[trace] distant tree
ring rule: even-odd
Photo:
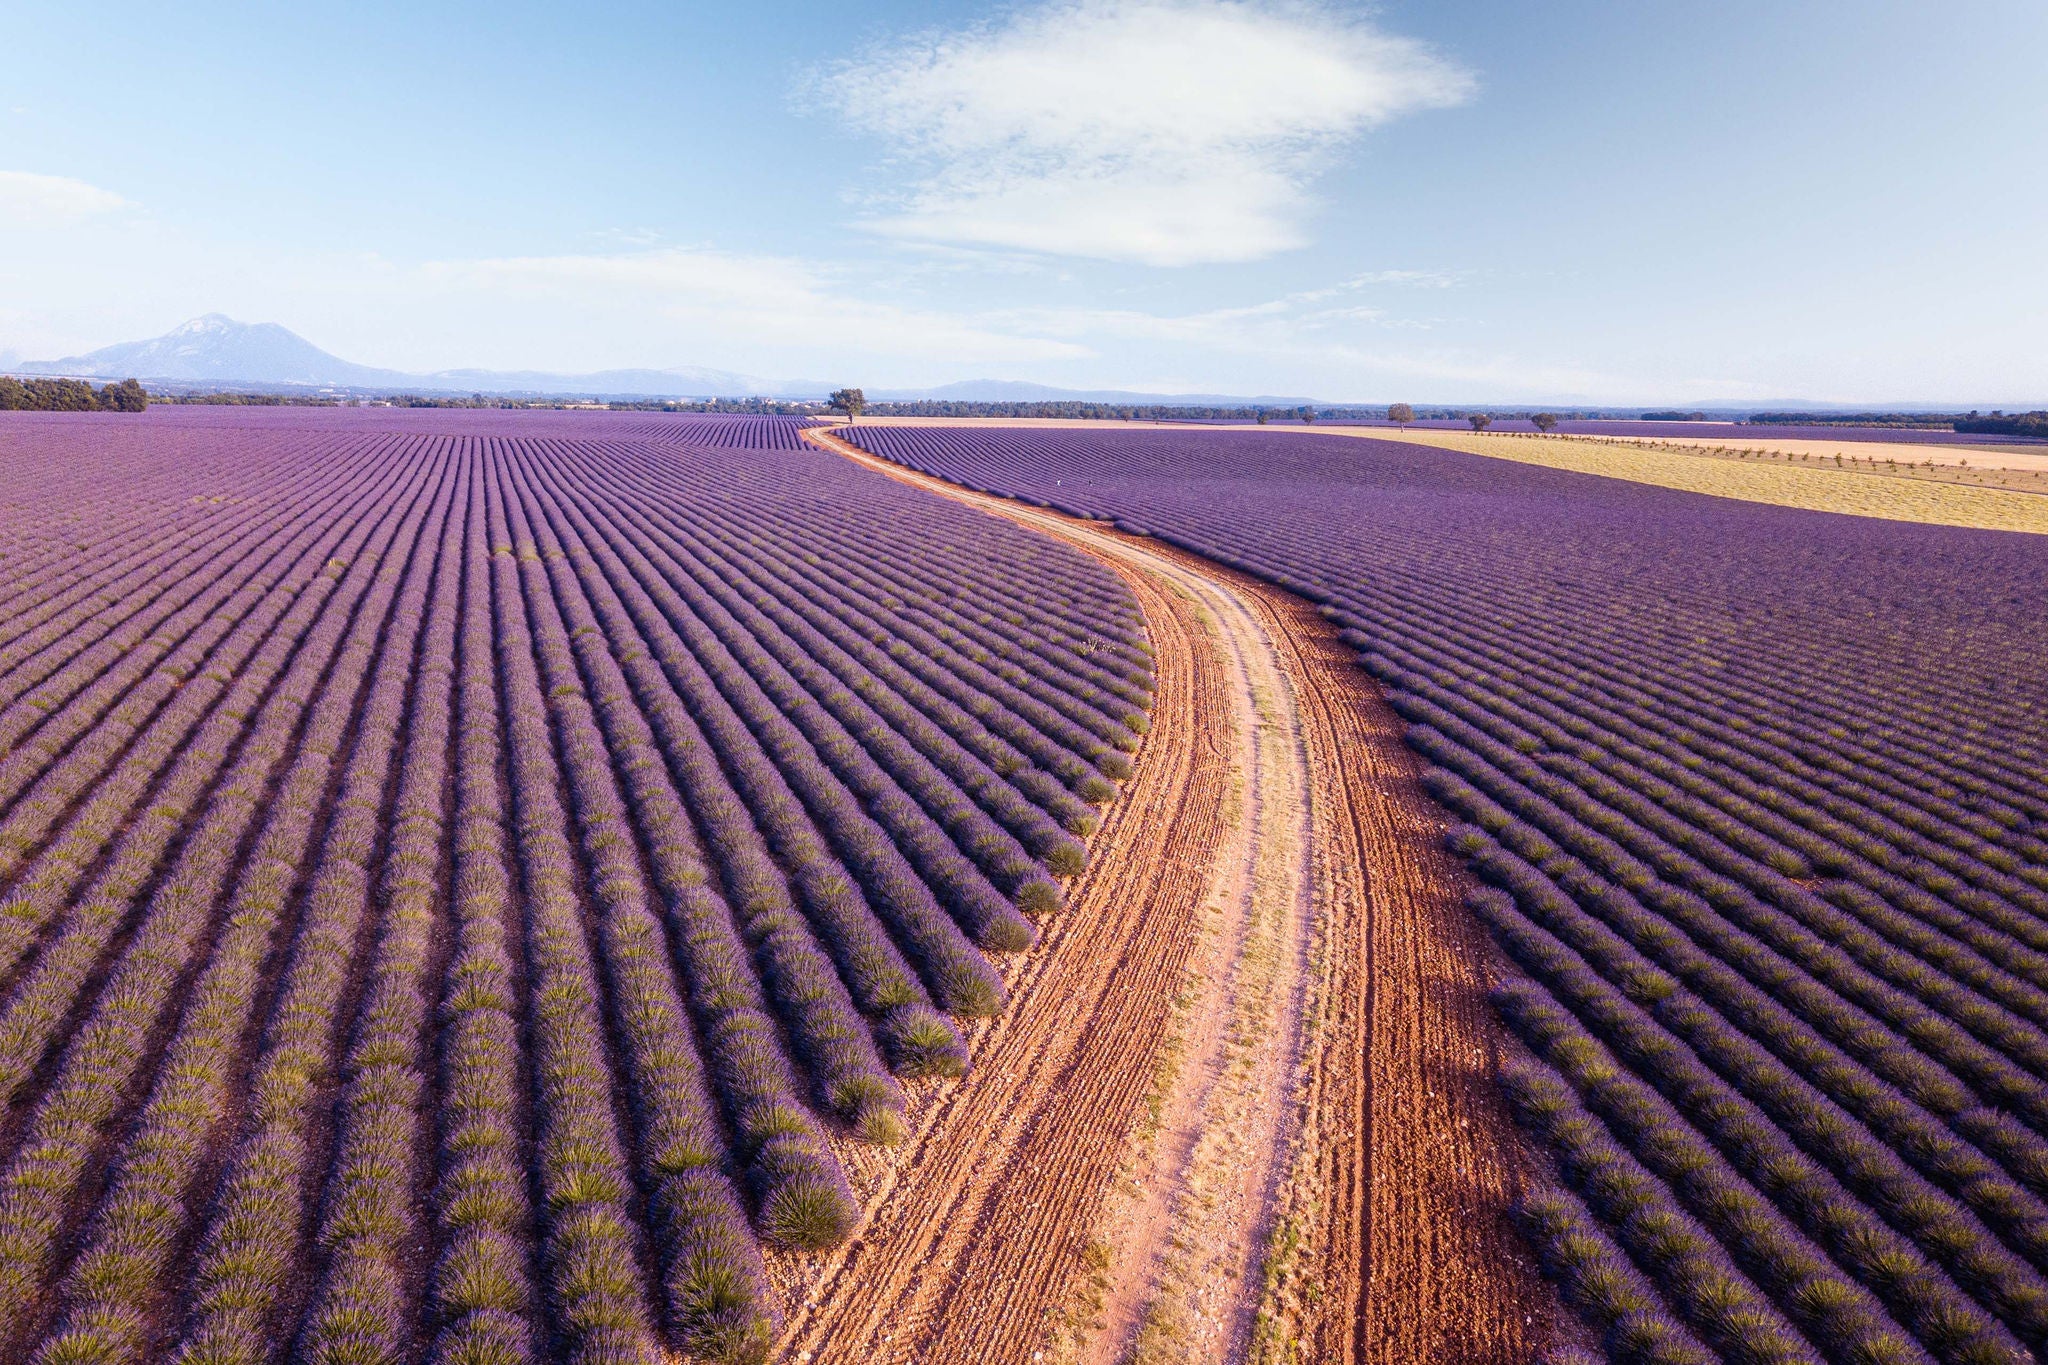
[[[1559,420],[1556,414],[1545,412],[1540,412],[1533,415],[1531,420],[1541,433],[1550,433],[1557,425]]]
[[[136,380],[130,379],[108,385],[97,391],[85,381],[59,378],[31,378],[22,380],[0,375],[0,410],[20,410],[74,412],[114,411],[138,412],[147,407],[148,396]]]
[[[1256,417],[1257,424],[1262,425],[1268,424],[1269,418],[1269,414],[1267,409],[1262,407],[1257,410]]]
[[[843,388],[832,392],[828,399],[829,406],[835,410],[845,411],[850,418],[858,418],[864,409],[866,402],[863,391],[858,388]]]
[[[1394,423],[1404,425],[1411,423],[1415,420],[1415,413],[1413,407],[1406,403],[1396,403],[1389,406],[1387,413],[1387,421]]]
[[[1481,412],[1468,414],[1467,419],[1475,433],[1483,431],[1491,424],[1491,415]]]
[[[1300,420],[1305,424],[1312,424],[1316,419],[1316,410],[1312,407],[1305,407],[1300,410]]]
[[[149,402],[149,395],[136,379],[128,378],[116,384],[107,384],[99,393],[99,405],[103,410],[132,413],[145,411]]]
[[[1971,415],[1954,423],[1954,429],[1958,432],[1976,434],[1995,434],[2042,438],[2048,438],[2048,411],[2036,411],[2008,416],[1995,410],[1989,417]]]

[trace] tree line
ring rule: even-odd
[[[2007,415],[1997,411],[1985,417],[1973,413],[1954,422],[1954,428],[1958,433],[2012,435],[2048,439],[2048,410],[2036,410],[2025,413]]]
[[[0,374],[0,410],[79,412],[107,411],[116,412],[141,412],[148,406],[150,396],[137,380],[131,378],[108,384],[97,390],[84,381],[58,378],[36,378],[20,379]]]

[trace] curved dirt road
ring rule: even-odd
[[[1485,942],[1458,904],[1458,884],[1394,717],[1320,617],[1298,599],[1169,546],[917,475],[819,432],[806,439],[888,475],[1058,537],[1105,560],[1137,594],[1159,656],[1152,733],[1043,946],[1012,967],[1010,1009],[975,1034],[972,1078],[922,1095],[911,1140],[885,1157],[855,1154],[868,1217],[857,1239],[819,1264],[778,1266],[791,1300],[777,1358],[795,1361],[1525,1361],[1549,1339],[1551,1313],[1502,1212],[1520,1175],[1511,1130],[1485,1082],[1493,1036],[1483,993]]]

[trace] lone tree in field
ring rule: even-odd
[[[1269,414],[1267,409],[1262,407],[1256,410],[1256,420],[1257,424],[1262,425],[1268,424],[1269,418]]]
[[[1469,414],[1467,419],[1474,431],[1479,432],[1485,430],[1490,424],[1492,419],[1489,414],[1481,412]]]
[[[858,388],[844,388],[832,392],[827,401],[832,409],[845,411],[850,418],[858,418],[865,406],[864,392]]]
[[[1530,419],[1540,432],[1547,434],[1557,426],[1559,419],[1554,413],[1540,412],[1533,415]]]
[[[1316,413],[1314,407],[1305,407],[1300,410],[1300,420],[1305,424],[1312,424],[1316,419]]]
[[[1396,403],[1389,406],[1387,413],[1387,421],[1405,426],[1415,420],[1415,414],[1412,406],[1406,403]]]

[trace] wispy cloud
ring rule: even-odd
[[[1398,286],[1440,289],[1451,288],[1469,282],[1473,275],[1471,271],[1392,269],[1358,274],[1335,286],[1332,292],[1354,290],[1378,286]]]
[[[812,351],[824,349],[934,362],[998,364],[1067,360],[1089,356],[1088,349],[1068,340],[1024,335],[991,327],[970,313],[915,307],[871,296],[862,283],[819,263],[791,257],[743,254],[704,248],[666,248],[648,251],[519,257],[437,262],[421,267],[419,281],[438,292],[544,302],[543,316],[577,315],[583,322],[614,315],[635,332],[689,336],[699,344],[739,342]]]
[[[1068,0],[963,32],[937,34],[878,48],[816,74],[808,96],[886,141],[915,178],[914,189],[864,223],[889,236],[1169,266],[1254,260],[1303,244],[1312,180],[1331,155],[1366,131],[1404,113],[1459,104],[1473,93],[1473,77],[1422,45],[1331,9],[1263,0]]]
[[[1331,285],[1296,291],[1266,300],[1179,313],[1162,313],[1128,309],[1056,307],[1013,309],[989,315],[990,321],[1007,329],[1039,335],[1161,341],[1225,352],[1295,357],[1328,347],[1328,334],[1334,330],[1426,330],[1433,324],[1428,317],[1405,316],[1357,299],[1360,294],[1377,286],[1398,285],[1450,288],[1467,278],[1463,272],[1388,270],[1355,275]]]
[[[0,171],[0,220],[34,224],[62,223],[112,212],[131,206],[127,200],[115,193],[74,178],[15,171]]]

